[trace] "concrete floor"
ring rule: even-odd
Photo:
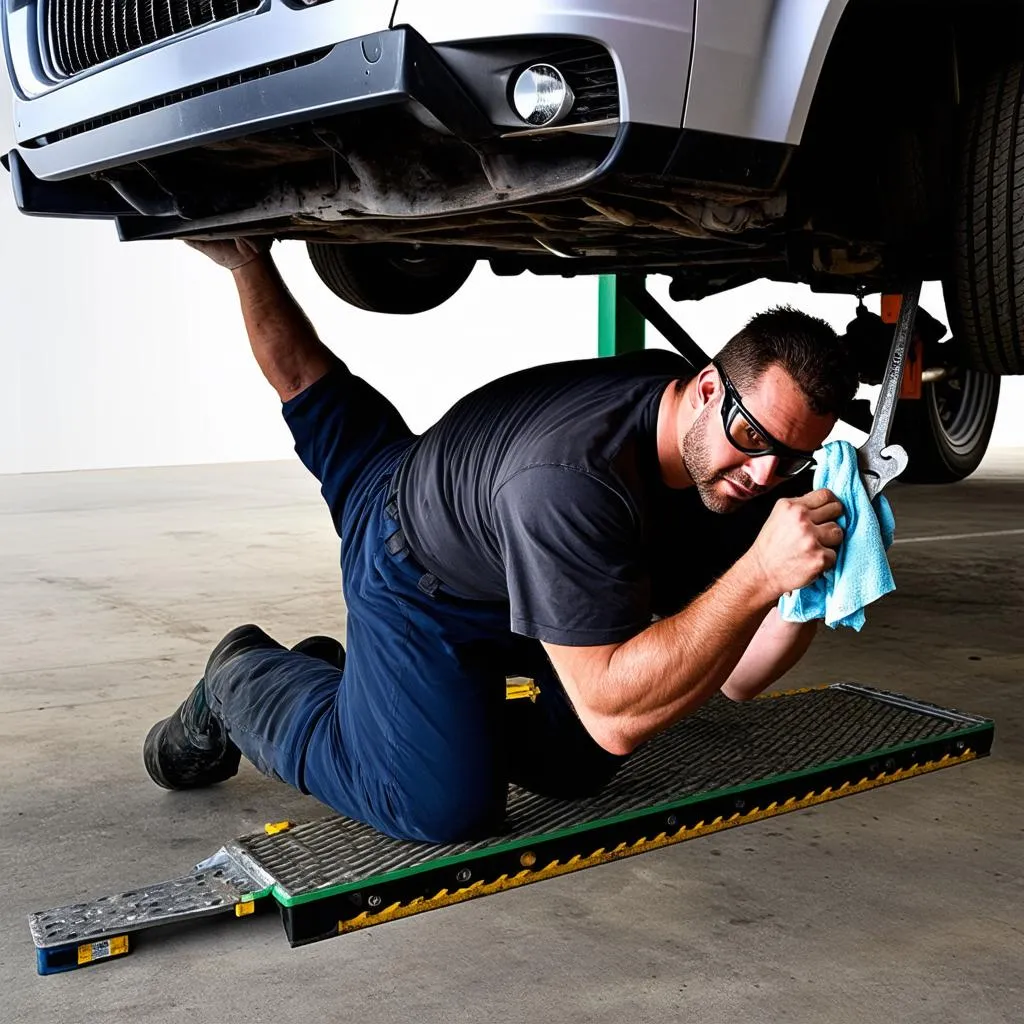
[[[186,1021],[437,1021],[726,1022],[1019,1022],[1024,1016],[1024,642],[1020,621],[1024,606],[1024,450],[992,459],[975,478],[955,488],[892,488],[901,540],[891,553],[899,590],[871,611],[864,634],[825,634],[786,685],[809,685],[849,678],[994,717],[998,731],[993,758],[637,858],[292,951],[275,916],[220,920],[154,940],[123,961],[53,977],[37,978],[25,913],[175,876],[231,838],[272,820],[316,816],[323,808],[247,768],[226,786],[191,794],[165,794],[145,777],[138,752],[147,727],[183,699],[219,635],[243,620],[257,620],[283,641],[343,628],[333,536],[311,479],[295,464],[275,464],[0,478],[0,1021]],[[915,538],[1011,531],[910,544]]]

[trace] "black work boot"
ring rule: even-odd
[[[335,639],[328,636],[318,635],[305,638],[291,648],[292,651],[316,658],[329,664],[338,669],[344,669],[345,661],[345,651],[343,645]]]
[[[213,670],[239,654],[252,649],[281,646],[255,625],[246,625],[233,630],[220,641],[209,658],[204,676],[176,712],[153,726],[144,741],[143,753],[145,766],[153,781],[164,788],[173,790],[203,787],[227,780],[237,773],[241,755],[239,749],[229,738],[225,727],[209,705],[205,682]]]

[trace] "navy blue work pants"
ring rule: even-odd
[[[391,489],[393,477],[414,438],[397,411],[384,397],[338,362],[332,372],[283,407],[301,459],[318,479],[340,536],[343,589],[348,615],[345,669],[282,647],[254,649],[233,658],[205,679],[210,701],[242,753],[260,770],[313,795],[338,812],[363,821],[396,838],[444,842],[483,837],[501,830],[509,781],[546,795],[569,798],[599,791],[623,761],[599,748],[584,730],[537,642],[511,634],[507,604],[470,601],[447,594],[414,560],[400,534],[400,512]],[[505,699],[505,676],[532,675],[542,690],[536,701]]]

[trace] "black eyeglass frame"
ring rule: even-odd
[[[750,457],[775,456],[780,460],[776,470],[777,476],[792,477],[816,465],[814,453],[792,448],[780,442],[756,420],[745,407],[735,386],[718,361],[713,359],[712,363],[722,382],[726,395],[722,402],[722,419],[725,435],[734,448]],[[750,449],[740,445],[731,433],[730,427],[738,414],[742,414],[747,421],[765,440],[767,448]],[[795,465],[795,469],[789,466],[782,460],[791,460]]]

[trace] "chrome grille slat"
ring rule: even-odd
[[[171,10],[173,0],[155,0],[153,5],[155,30],[156,38],[163,38],[175,34],[176,30],[173,21]]]
[[[102,24],[106,5],[105,0],[97,0],[92,5],[87,36],[87,52],[92,60],[99,64],[105,59],[102,34]]]
[[[104,60],[109,60],[117,55],[116,26],[116,12],[115,5],[108,0],[104,0],[103,7],[104,13],[102,27],[102,32]]]
[[[74,28],[82,23],[82,16],[83,0],[72,0],[68,37],[72,60],[82,67],[88,66],[84,52],[84,37]]]
[[[141,21],[144,28],[148,29],[150,39],[159,39],[157,18],[156,17],[156,4],[155,0],[143,0],[143,8],[144,12]]]
[[[62,23],[60,6],[56,3],[49,3],[47,10],[47,22],[46,29],[49,41],[49,52],[51,63],[55,66],[62,64],[66,61],[65,37]]]
[[[120,52],[128,52],[129,48],[127,29],[127,11],[126,7],[118,8],[112,4],[111,8],[114,44],[113,48],[115,53]]]
[[[134,28],[135,34],[135,39],[131,44],[131,50],[142,46],[144,37],[142,29],[140,6],[135,4],[131,5],[125,4],[126,18],[126,24],[130,24]],[[129,11],[131,16],[129,19]]]
[[[68,0],[64,0],[62,7],[61,25],[63,38],[63,46],[67,61],[72,61],[72,32],[71,28],[72,20],[72,15],[71,4]]]
[[[73,11],[72,10],[73,0],[63,0],[60,4],[62,28],[66,58],[69,62],[73,61],[72,48],[72,33],[71,28]]]
[[[90,5],[88,0],[80,0],[81,16],[84,22],[85,30],[82,34],[82,48],[87,60],[92,64],[100,63],[101,59],[95,44],[96,22],[96,5]]]
[[[138,49],[169,40],[192,29],[221,22],[253,11],[260,6],[261,0],[45,0],[47,8],[43,24],[47,37],[46,44],[55,70],[60,77],[69,78],[107,61],[129,54]]]

